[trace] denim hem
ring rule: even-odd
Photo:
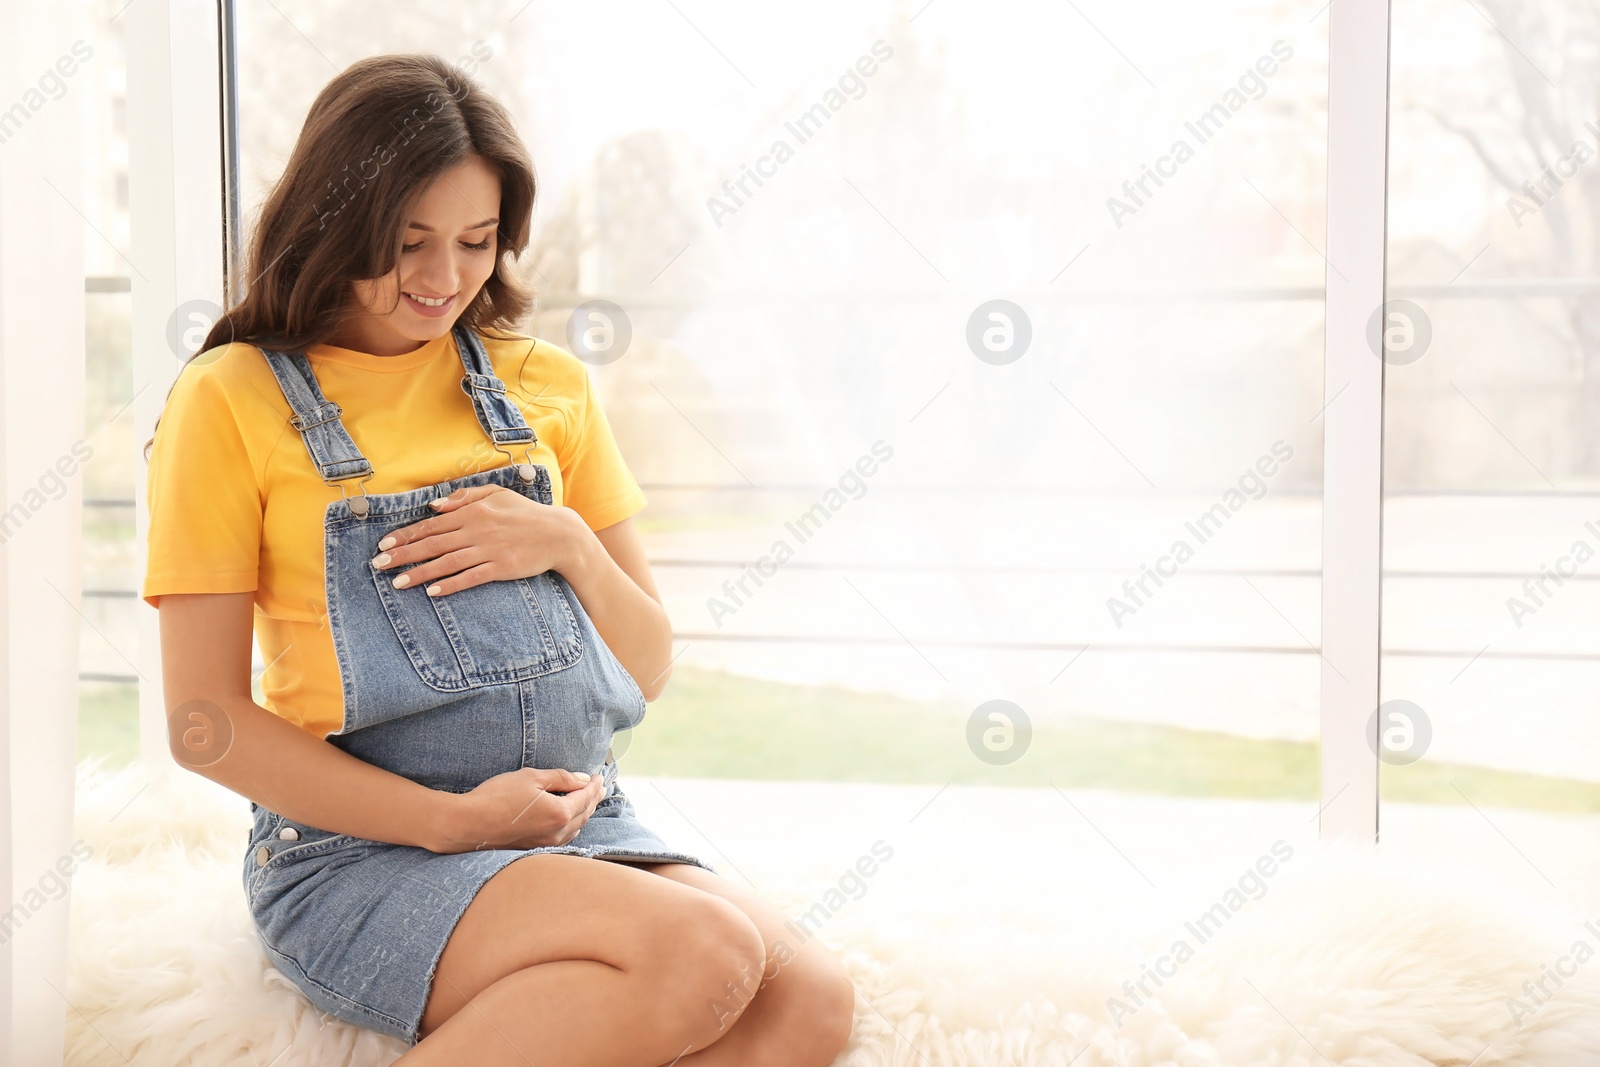
[[[407,1023],[343,995],[312,978],[296,958],[268,944],[258,931],[258,939],[274,961],[275,966],[298,987],[311,1003],[346,1022],[383,1033],[405,1041],[406,1035],[415,1031],[416,1025],[408,1027]],[[320,997],[326,1004],[317,1004]]]
[[[413,1047],[421,1041],[420,1030],[427,1003],[431,993],[438,965],[447,946],[465,912],[491,877],[499,873],[513,861],[523,857],[511,854],[487,871],[472,893],[466,895],[445,925],[444,935],[428,964],[422,986],[422,1001],[415,1006],[414,1016],[403,1039]]]

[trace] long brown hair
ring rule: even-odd
[[[247,284],[240,300],[219,318],[200,347],[202,352],[236,341],[294,352],[327,340],[351,308],[351,281],[385,277],[396,269],[410,209],[438,176],[476,153],[498,172],[501,188],[495,271],[456,322],[480,330],[511,330],[530,308],[531,297],[514,272],[513,260],[527,247],[536,185],[531,159],[504,107],[461,71],[434,55],[394,54],[360,59],[330,81],[314,100],[284,171],[260,209],[247,256]],[[147,461],[154,436],[143,446]]]

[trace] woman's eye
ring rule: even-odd
[[[481,251],[491,249],[493,242],[493,235],[491,234],[482,241],[477,243],[462,242],[462,246],[470,250]],[[411,244],[402,244],[402,252],[413,252],[421,248],[424,242],[419,241]]]

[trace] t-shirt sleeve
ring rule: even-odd
[[[572,435],[559,457],[565,505],[578,512],[592,530],[603,529],[639,512],[648,503],[645,495],[633,476],[617,445],[607,418],[594,392],[587,368],[573,357],[581,375],[580,400],[574,413]]]
[[[216,366],[189,365],[180,373],[157,425],[149,462],[147,496],[149,513],[148,556],[141,597],[154,608],[164,593],[224,593],[256,590],[264,507],[254,465]]]

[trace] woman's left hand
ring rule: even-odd
[[[491,581],[529,577],[562,567],[570,559],[580,533],[588,528],[572,509],[542,504],[496,484],[460,488],[434,507],[437,515],[390,532],[379,544],[380,551],[372,565],[383,571],[414,563],[420,564],[393,579],[397,589],[426,583],[428,595],[441,596]]]

